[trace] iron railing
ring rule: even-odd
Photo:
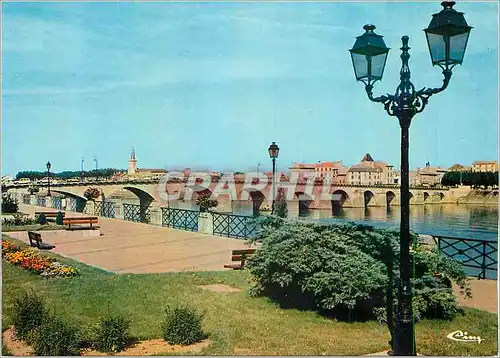
[[[115,218],[115,205],[113,202],[103,201],[95,201],[94,206],[94,215],[110,218]]]
[[[57,210],[62,210],[62,199],[59,197],[52,197],[52,208],[59,209]]]
[[[127,204],[123,204],[124,219],[130,221],[146,223],[149,223],[151,220],[150,208],[147,206],[143,206],[136,204]]]
[[[250,216],[246,216],[229,214],[215,213],[211,213],[213,220],[213,234],[216,235],[231,237],[236,238],[242,238],[246,239],[255,236],[257,233],[257,226],[255,222],[255,218]]]
[[[30,202],[31,196],[30,194],[23,194],[23,202],[24,204],[28,204],[29,206]]]
[[[46,198],[41,196],[38,196],[36,197],[37,201],[36,199],[36,204],[37,206],[41,206],[45,207],[46,205]]]
[[[182,209],[174,208],[161,208],[162,212],[162,226],[172,227],[176,229],[182,229],[190,231],[198,231],[198,218],[200,213],[199,211]]]
[[[67,209],[68,211],[77,212],[84,212],[85,210],[86,205],[87,201],[86,200],[81,198],[68,197],[66,198],[67,202]]]
[[[439,250],[447,256],[457,261],[463,265],[467,275],[476,276],[480,279],[484,279],[489,278],[496,279],[498,268],[497,254],[498,250],[498,242],[490,240],[482,240],[441,236],[432,236]]]

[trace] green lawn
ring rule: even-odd
[[[2,225],[2,232],[17,231],[31,231],[52,230],[61,230],[65,227],[62,225],[58,225],[54,223],[49,223],[44,225],[40,224],[22,225]]]
[[[204,312],[204,329],[210,333],[213,344],[200,353],[208,355],[360,355],[377,352],[387,349],[388,333],[386,328],[374,322],[356,323],[339,322],[322,317],[313,312],[305,312],[291,309],[283,310],[265,298],[251,298],[246,291],[250,286],[248,273],[243,271],[130,275],[114,275],[69,259],[59,258],[62,262],[76,266],[81,272],[81,276],[75,278],[43,279],[3,261],[3,328],[10,324],[10,312],[13,300],[21,289],[31,287],[40,292],[46,300],[49,307],[59,314],[65,316],[84,330],[96,323],[99,317],[111,312],[120,313],[132,320],[131,333],[139,339],[161,338],[160,326],[166,306],[187,303]],[[456,318],[453,322],[439,321],[422,321],[416,325],[417,350],[424,355],[491,355],[497,354],[497,315],[467,308],[465,316]],[[470,334],[479,335],[486,340],[480,344],[453,342],[445,336],[455,330],[467,330]],[[231,293],[215,293],[200,289],[195,285],[221,283],[241,288],[243,292]]]

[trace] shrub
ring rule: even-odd
[[[4,224],[8,225],[17,226],[28,225],[35,224],[37,221],[26,216],[20,213],[15,213],[13,214],[14,218],[12,219],[4,219]]]
[[[163,333],[163,337],[168,343],[172,344],[189,345],[201,341],[208,336],[203,332],[201,323],[203,316],[190,307],[179,307],[172,309],[167,309],[166,312],[167,315],[162,327]]]
[[[53,315],[47,315],[40,326],[35,331],[33,337],[33,343],[34,355],[41,356],[69,356],[80,355],[80,343],[81,337],[79,331],[64,320]]]
[[[28,192],[33,195],[34,194],[38,193],[39,191],[39,186],[33,183],[28,187]]]
[[[61,211],[59,211],[56,217],[56,221],[55,221],[57,225],[63,225],[63,216]]]
[[[10,195],[7,195],[2,197],[2,212],[5,213],[16,213],[18,210],[18,201]]]
[[[95,346],[98,351],[103,352],[120,352],[125,348],[130,339],[129,333],[130,321],[119,315],[115,315],[104,318],[100,323],[95,334]]]
[[[38,223],[43,225],[47,224],[47,220],[45,215],[43,214],[45,213],[42,213],[38,215],[37,219]]]
[[[259,218],[259,231],[254,241],[261,241],[262,245],[253,258],[249,260],[246,266],[257,281],[251,291],[252,295],[266,295],[284,305],[316,310],[328,314],[343,315],[347,313],[350,319],[375,317],[381,321],[387,322],[392,333],[398,286],[394,284],[399,281],[399,232],[392,230],[380,230],[369,226],[352,224],[326,224],[286,220],[272,216]],[[451,281],[456,282],[462,289],[465,295],[470,296],[470,288],[467,283],[467,278],[460,264],[442,254],[435,249],[427,250],[418,244],[418,236],[412,235],[413,244],[412,253],[414,264],[413,280],[414,311],[417,318],[424,317],[450,319],[461,312],[451,289]]]
[[[45,305],[40,296],[31,291],[24,291],[16,298],[13,304],[12,319],[13,324],[17,337],[23,340],[27,339],[31,331],[39,327],[46,316],[46,310]]]
[[[210,199],[211,193],[209,192],[205,192],[200,194],[196,200],[196,204],[200,206],[200,212],[206,212],[210,210],[210,209],[218,206],[218,201],[215,199]]]
[[[87,200],[94,200],[100,197],[101,193],[101,192],[98,188],[94,188],[90,187],[86,189],[83,195]]]

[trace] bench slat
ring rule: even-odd
[[[237,250],[232,250],[232,254],[235,255],[250,254],[254,254],[256,250],[257,249],[241,249]]]
[[[223,268],[230,268],[234,270],[237,270],[242,268],[242,265],[240,264],[227,264],[223,266],[225,267]]]
[[[74,220],[70,221],[63,221],[63,223],[68,223],[69,225],[69,223],[73,224],[74,223],[98,223],[98,220]]]

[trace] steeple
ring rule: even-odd
[[[135,154],[135,150],[133,147],[132,150],[128,165],[128,175],[133,175],[136,173],[137,169],[137,160]]]

